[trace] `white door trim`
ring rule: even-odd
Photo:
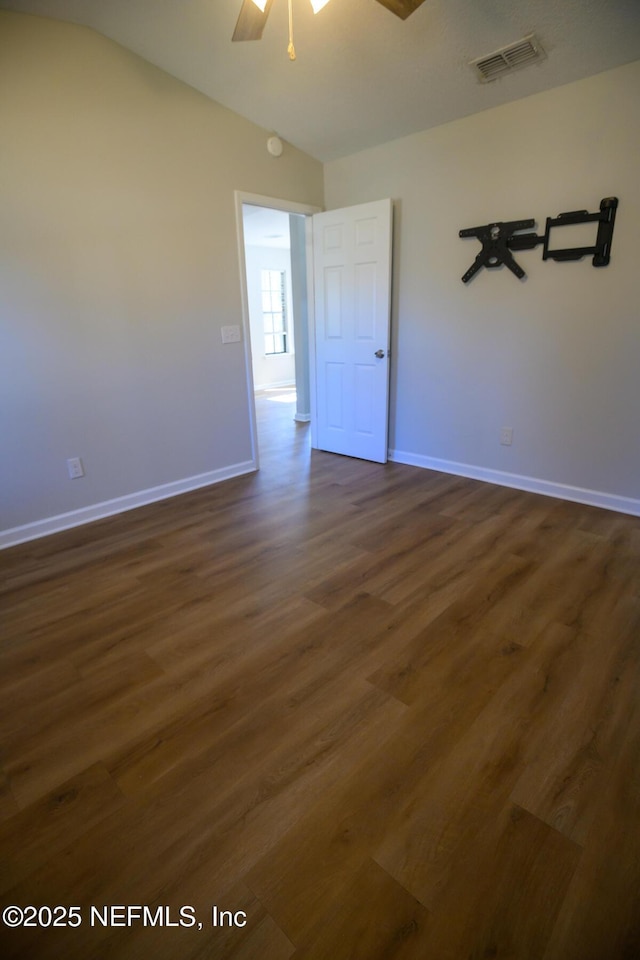
[[[321,207],[313,205],[236,190],[234,194],[235,201],[238,253],[240,276],[243,340],[244,344],[245,367],[247,382],[247,398],[250,422],[252,457],[256,469],[259,469],[259,454],[255,399],[253,384],[253,371],[248,304],[243,219],[243,204],[265,207],[293,214],[301,214],[308,217],[322,211]],[[314,289],[310,288],[308,295],[309,300],[310,344],[314,328],[312,306]],[[313,380],[311,386],[311,395],[313,399]],[[314,410],[312,405],[312,425],[314,418]],[[313,368],[312,361],[309,368]]]

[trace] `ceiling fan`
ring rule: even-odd
[[[269,15],[273,0],[243,0],[238,20],[232,37],[232,41],[239,41],[260,40]],[[424,0],[376,0],[397,16],[404,20],[410,16],[417,8],[421,6]],[[289,46],[288,50],[290,59],[295,60],[295,53],[292,37],[292,0],[289,0]],[[310,0],[315,14],[326,5],[329,0]]]

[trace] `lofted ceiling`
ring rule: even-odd
[[[640,0],[428,0],[404,22],[374,0],[332,0],[314,17],[309,0],[293,0],[296,62],[287,57],[288,29],[287,0],[275,0],[261,41],[231,43],[242,0],[0,0],[0,8],[47,16],[89,26],[318,159],[327,161],[615,67],[640,58]],[[548,56],[545,60],[489,83],[480,83],[468,63],[534,32]]]

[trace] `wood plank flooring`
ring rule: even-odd
[[[29,960],[290,960],[638,960],[640,956],[640,519],[396,464],[377,465],[309,450],[308,426],[294,423],[285,390],[260,396],[261,472],[0,553],[2,636],[0,643],[0,907],[79,907],[79,926],[46,926],[12,929],[0,921],[0,956]],[[147,917],[128,916],[123,908],[147,905]],[[117,908],[104,927],[104,906]]]

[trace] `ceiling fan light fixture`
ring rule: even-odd
[[[253,41],[261,39],[272,6],[273,0],[241,0],[241,8],[231,41]],[[385,7],[402,20],[408,17],[427,0],[377,0],[378,3]],[[291,59],[295,59],[295,52],[291,38],[292,28],[292,8],[293,0],[288,0],[290,31],[289,54]],[[329,0],[310,0],[314,14],[319,13],[327,4]]]

